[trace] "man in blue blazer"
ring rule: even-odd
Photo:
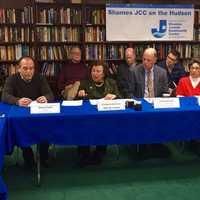
[[[148,48],[143,52],[142,64],[136,66],[132,72],[131,84],[132,90],[132,94],[130,95],[141,98],[146,97],[162,97],[163,94],[169,92],[168,85],[168,80],[166,71],[155,64],[157,60],[157,53],[155,49],[153,48]],[[148,73],[151,73],[151,77],[153,84],[153,96],[150,96],[148,89]]]

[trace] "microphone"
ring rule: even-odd
[[[136,111],[141,111],[142,109],[142,105],[140,101],[126,101],[125,104],[126,108],[131,108],[135,110]]]

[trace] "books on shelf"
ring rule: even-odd
[[[98,24],[105,25],[106,21],[106,14],[105,9],[94,9],[90,7],[86,7],[86,14],[85,18],[86,18],[85,20],[85,24]]]
[[[82,12],[80,8],[72,8],[66,7],[62,7],[58,9],[60,10],[58,11],[54,8],[41,8],[38,12],[38,21],[35,23],[42,24],[56,24],[79,24],[79,25],[81,24],[82,16]]]
[[[19,59],[19,58],[23,56],[28,55],[32,56],[34,59],[35,55],[35,52],[33,47],[31,47],[28,45],[17,44],[17,45],[0,46],[0,61],[14,61],[14,62]]]
[[[36,28],[37,36],[37,41],[42,42],[80,42],[81,38],[80,39],[80,34],[81,32],[80,27],[69,27],[61,26],[57,27],[53,26],[53,27],[40,26]]]
[[[0,28],[0,42],[29,42],[33,42],[34,40],[34,30],[32,28],[26,27],[13,27],[7,26],[3,26],[1,27]]]
[[[105,5],[100,4],[96,1],[90,1],[91,5],[85,1],[83,6],[81,0],[60,0],[56,1],[52,0],[36,0],[37,4],[33,3],[32,6],[26,6],[20,9],[10,8],[0,8],[0,64],[13,61],[13,63],[23,55],[30,55],[37,59],[41,64],[40,72],[49,77],[57,76],[62,63],[69,59],[69,54],[71,47],[77,44],[82,47],[83,60],[89,63],[94,60],[103,60],[108,61],[110,65],[109,69],[111,74],[116,74],[118,64],[125,59],[125,49],[130,46],[134,46],[136,51],[137,59],[141,61],[144,48],[152,47],[156,49],[158,53],[158,59],[165,59],[169,51],[173,48],[177,49],[180,53],[182,59],[184,59],[184,65],[187,66],[189,58],[200,57],[200,42],[195,43],[192,41],[188,42],[164,42],[136,43],[132,41],[125,43],[115,42],[111,43],[106,41],[106,12]],[[195,26],[194,37],[194,41],[200,41],[200,9],[195,9],[195,13],[194,28]],[[11,65],[11,67],[6,74],[17,72],[15,65]],[[54,2],[60,2],[57,4]]]
[[[33,24],[33,7],[29,6],[25,6],[23,10],[15,9],[8,9],[0,8],[0,24],[29,24]]]
[[[98,27],[86,27],[85,30],[85,41],[88,42],[102,42],[106,40],[106,34],[105,27],[101,27],[97,26]]]
[[[82,0],[71,0],[72,5],[74,2],[74,4],[78,4],[82,3]]]
[[[53,61],[53,60],[57,61],[61,60],[62,61],[67,60],[69,59],[70,51],[70,50],[72,46],[70,45],[62,45],[58,46],[42,46],[38,49],[39,55],[39,60],[44,61],[50,60]]]
[[[46,3],[54,3],[56,1],[54,0],[35,0],[35,2]]]
[[[42,65],[41,70],[40,68],[40,72],[43,76],[44,75],[48,77],[58,77],[60,71],[62,66],[62,63],[55,63],[51,62],[53,63],[44,62]]]

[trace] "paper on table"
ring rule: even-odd
[[[30,107],[30,113],[33,114],[41,114],[56,113],[60,113],[60,103],[39,103],[35,104],[31,106]]]
[[[104,111],[119,110],[125,110],[126,106],[125,108],[125,101],[121,99],[115,99],[113,100],[106,100],[100,101],[98,102],[97,107],[98,111]]]
[[[91,105],[97,105],[99,102],[103,101],[107,101],[103,98],[99,99],[90,99],[89,101]],[[114,99],[113,102],[115,100],[124,102],[125,103],[127,101],[136,101],[132,99]]]
[[[62,106],[81,106],[83,104],[83,100],[66,100],[62,102]]]
[[[90,99],[89,101],[91,105],[97,105],[99,102],[105,100],[103,98],[101,99]]]
[[[180,108],[180,103],[179,98],[173,97],[169,97],[171,98],[155,98],[154,101],[154,108]]]
[[[29,107],[34,106],[39,104],[41,104],[36,101],[33,101],[27,106]]]
[[[198,105],[200,105],[200,96],[195,96],[197,99]]]

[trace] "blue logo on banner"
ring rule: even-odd
[[[167,20],[160,20],[159,29],[159,30],[156,28],[152,28],[151,31],[154,37],[158,38],[162,38],[165,34],[167,29]]]

